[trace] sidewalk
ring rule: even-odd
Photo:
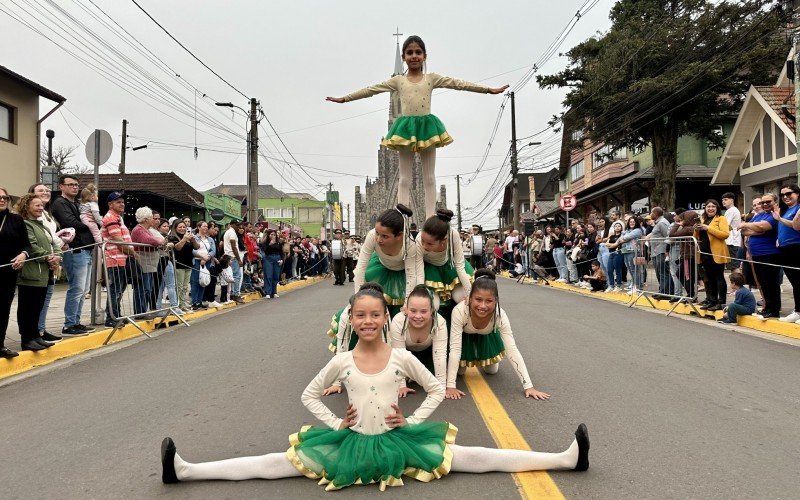
[[[0,359],[0,379],[19,374],[36,367],[41,366],[87,351],[144,335],[135,326],[128,324],[119,329],[109,339],[112,329],[102,325],[94,325],[98,331],[86,336],[64,339],[48,349],[35,352],[21,351],[18,357],[10,359]],[[52,298],[46,326],[48,330],[55,334],[60,334],[63,322],[63,305],[67,287],[66,284],[58,284]],[[19,350],[20,342],[16,318],[16,299],[12,307],[5,345],[14,350]],[[160,328],[183,325],[175,316],[169,315],[165,321],[161,319],[136,321],[148,333]],[[239,307],[234,303],[228,303],[219,308],[212,308],[186,313],[183,319],[191,324],[192,320],[219,313],[220,311]],[[281,294],[326,280],[329,276],[320,276],[301,281],[294,281],[279,286],[278,290]],[[81,323],[89,325],[91,306],[89,299],[86,300]],[[258,292],[242,295],[246,303],[263,300]]]
[[[737,325],[764,333],[779,335],[800,340],[800,325],[792,323],[781,322],[776,319],[760,320],[753,316],[739,316]],[[549,285],[543,280],[534,280],[530,278],[525,278],[524,282],[546,287],[547,286],[580,294],[587,295],[600,299],[630,305],[635,297],[624,293],[615,293],[594,292],[566,283],[562,283],[550,280]],[[711,321],[722,319],[724,313],[720,311],[709,312],[704,310],[696,310],[687,304],[679,304],[671,314],[686,315],[691,315],[696,317],[707,318]],[[650,301],[643,296],[637,299],[634,305],[638,307],[653,308],[666,311],[670,311],[675,305],[666,300],[656,300],[650,297]],[[790,314],[793,303],[792,288],[788,285],[783,287],[782,298],[782,315]],[[517,280],[504,271],[499,275],[508,279]],[[698,293],[700,302],[704,297],[704,291]],[[754,291],[756,298],[760,298],[758,291]],[[726,279],[730,272],[726,271]]]

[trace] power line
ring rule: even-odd
[[[250,98],[229,82],[199,58],[181,42],[176,38],[150,14],[135,0],[131,0],[140,10],[174,41],[197,61],[227,85],[243,97],[249,100]]]

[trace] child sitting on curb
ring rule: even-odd
[[[756,300],[752,292],[748,289],[744,287],[744,277],[742,273],[738,272],[732,272],[729,278],[730,286],[735,292],[735,301],[724,308],[725,316],[717,322],[725,324],[736,324],[738,315],[750,315],[754,313],[756,309]]]
[[[605,290],[607,284],[607,280],[605,274],[602,269],[599,262],[597,260],[593,260],[590,264],[591,265],[592,275],[585,275],[582,277],[584,285],[581,286],[594,292],[599,292]]]

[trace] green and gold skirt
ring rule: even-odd
[[[462,349],[460,366],[464,367],[473,366],[487,366],[497,363],[505,357],[505,347],[499,330],[495,330],[487,335],[478,334],[462,333]]]
[[[394,271],[387,268],[382,264],[377,253],[373,253],[365,272],[365,282],[376,282],[381,285],[384,291],[384,295],[389,306],[390,315],[393,317],[397,314],[404,303],[406,282],[405,270]]]
[[[453,291],[457,287],[461,285],[455,266],[451,266],[449,262],[440,266],[425,262],[424,264],[425,280],[425,284],[439,295],[441,305],[451,300]],[[474,270],[469,262],[465,262],[465,270],[471,278],[474,274]]]
[[[415,152],[421,151],[431,147],[442,147],[453,142],[452,138],[447,132],[443,123],[433,114],[417,116],[400,116],[393,123],[382,143],[382,145],[394,150],[408,149]]]
[[[337,430],[307,426],[289,438],[291,446],[286,453],[289,460],[304,476],[317,480],[329,490],[336,490],[356,484],[380,483],[381,492],[388,486],[403,486],[402,475],[426,482],[437,479],[449,473],[452,461],[452,452],[447,445],[455,443],[457,428],[446,422],[425,422],[418,424],[409,424],[379,435],[364,435],[348,429]]]

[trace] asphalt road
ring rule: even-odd
[[[501,281],[501,302],[510,318],[536,387],[554,394],[548,403],[524,400],[518,380],[506,364],[488,382],[530,445],[541,452],[565,449],[577,424],[586,421],[592,441],[591,468],[587,473],[551,473],[566,498],[796,498],[800,434],[799,347],[554,290]],[[346,492],[326,493],[310,479],[298,478],[272,481],[220,482],[166,485],[160,483],[159,443],[164,435],[173,436],[184,459],[200,461],[286,450],[288,436],[313,419],[298,400],[303,388],[329,358],[324,334],[332,312],[343,304],[351,289],[324,283],[251,305],[83,361],[50,370],[0,388],[0,482],[3,498],[311,498],[338,495],[361,497],[378,494],[376,486],[348,488]],[[455,473],[427,485],[408,479],[406,486],[383,493],[382,497],[518,498],[511,474],[468,475]],[[445,401],[433,416],[459,426],[458,444],[493,446],[493,441],[472,400]],[[336,410],[344,409],[344,395],[333,397],[329,405]],[[422,399],[419,394],[403,406],[409,408]]]

